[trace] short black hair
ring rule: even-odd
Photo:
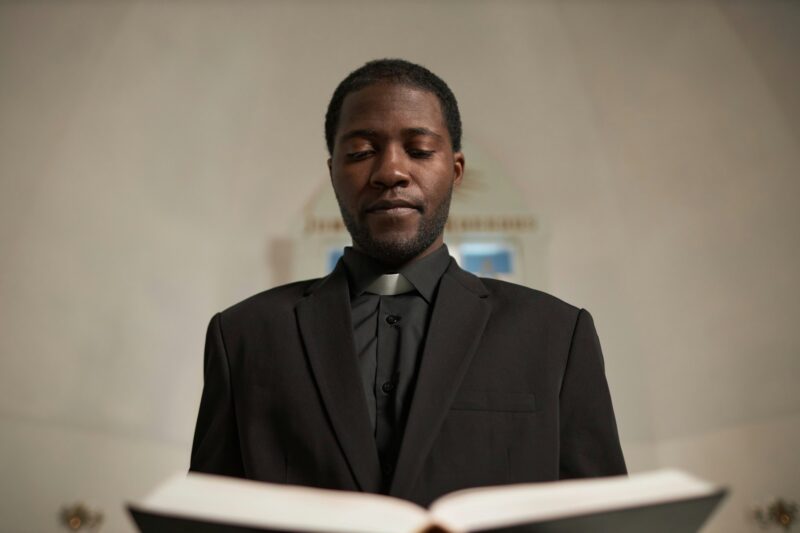
[[[325,118],[325,134],[328,151],[332,155],[343,102],[346,96],[351,93],[380,82],[407,86],[431,92],[436,96],[440,103],[443,115],[450,136],[453,151],[460,151],[462,130],[459,110],[455,96],[443,80],[423,66],[400,59],[381,59],[371,61],[350,73],[336,88],[329,103]]]

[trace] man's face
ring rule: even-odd
[[[328,162],[333,187],[347,228],[357,249],[385,263],[399,265],[432,252],[441,245],[453,187],[462,180],[465,159],[461,152],[454,152],[438,99],[432,92],[401,85],[378,83],[348,95],[343,102],[332,156]]]

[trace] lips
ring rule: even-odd
[[[402,199],[383,199],[374,202],[367,207],[365,211],[368,213],[396,213],[409,212],[413,210],[421,211],[421,206],[418,204],[408,200]]]

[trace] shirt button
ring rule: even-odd
[[[388,394],[392,392],[395,388],[396,384],[392,381],[387,381],[382,384],[381,389],[384,393]]]
[[[390,325],[394,325],[398,323],[400,321],[401,317],[396,315],[388,315],[385,319],[386,322]]]

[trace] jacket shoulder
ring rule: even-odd
[[[581,309],[555,296],[545,292],[514,283],[488,278],[479,278],[484,285],[497,310],[507,309],[512,310],[516,313],[525,315],[527,313],[540,316],[545,316],[551,319],[559,319],[574,323]]]
[[[581,309],[545,292],[510,282],[489,278],[479,277],[459,267],[453,259],[448,271],[459,283],[479,296],[490,300],[495,312],[510,311],[516,315],[535,316],[566,320],[574,323]]]
[[[284,316],[293,309],[295,305],[304,295],[310,287],[319,282],[321,278],[299,281],[274,287],[251,296],[227,308],[220,312],[221,317],[224,322],[237,322],[249,318],[257,318],[262,319],[274,316]]]

